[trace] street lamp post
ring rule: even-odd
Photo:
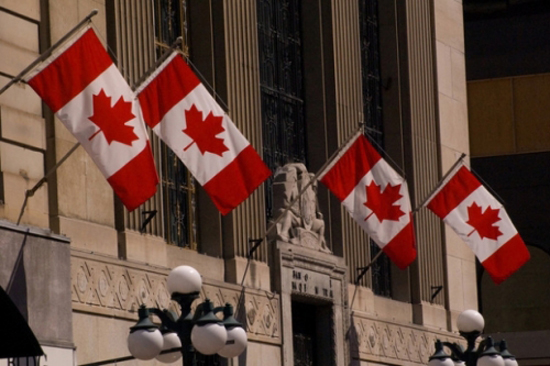
[[[206,355],[218,354],[223,357],[230,358],[240,355],[247,346],[247,338],[246,333],[242,326],[233,316],[233,308],[229,303],[222,307],[214,308],[212,302],[207,299],[197,307],[194,316],[191,311],[191,305],[198,298],[202,283],[201,276],[194,268],[187,266],[181,266],[172,270],[167,279],[167,287],[172,299],[180,305],[181,313],[179,318],[172,312],[155,308],[146,308],[143,304],[138,311],[139,320],[136,325],[130,328],[130,333],[128,337],[128,347],[131,354],[136,358],[142,360],[150,360],[154,358],[161,362],[172,363],[183,357],[183,366],[191,366],[195,365],[196,352]],[[160,330],[150,319],[150,315],[156,315],[162,323]],[[215,314],[223,311],[224,320],[219,319]],[[175,351],[166,353],[167,349]]]
[[[435,344],[436,351],[429,359],[428,366],[457,366],[461,365],[472,366],[519,366],[513,355],[508,352],[506,343],[504,340],[499,343],[500,353],[495,347],[493,339],[489,336],[482,340],[476,349],[476,341],[481,335],[484,328],[484,320],[481,314],[474,310],[467,310],[460,314],[457,320],[457,325],[460,335],[466,339],[467,343],[467,349],[456,343],[444,342],[437,340]],[[451,351],[451,355],[446,354],[443,347],[447,347]]]

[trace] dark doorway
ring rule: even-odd
[[[294,363],[295,366],[330,366],[334,365],[332,334],[332,310],[330,305],[326,305],[310,304],[301,302],[293,301],[292,306],[292,327],[293,331]]]

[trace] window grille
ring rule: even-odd
[[[365,124],[365,132],[368,136],[370,140],[375,142],[375,147],[384,147],[384,135],[382,113],[381,78],[380,65],[379,27],[378,16],[378,0],[359,0],[359,5],[362,67],[362,81],[364,120]],[[372,289],[375,294],[382,296],[391,297],[391,278],[390,263],[387,256],[381,255],[370,269],[371,275]],[[371,239],[370,244],[370,261],[381,250]]]
[[[258,0],[258,29],[259,41],[261,102],[263,135],[263,159],[273,172],[279,167],[292,162],[299,162],[306,163],[306,132],[304,115],[302,60],[301,13],[300,0]],[[272,186],[272,177],[266,183],[266,209],[268,218],[273,217]]]

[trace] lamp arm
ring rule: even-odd
[[[486,346],[487,342],[486,339],[482,339],[478,346],[478,348],[473,352],[478,356],[487,348]]]
[[[445,346],[450,349],[453,355],[457,358],[463,361],[465,360],[465,353],[463,348],[460,344],[447,342],[442,342],[443,346]]]
[[[203,303],[201,303],[196,307],[194,315],[192,318],[192,323],[195,324],[197,320],[203,316],[204,314],[204,312],[203,307],[204,309]]]
[[[224,311],[225,306],[220,306],[215,308],[211,311],[215,314],[217,314]]]
[[[177,330],[177,323],[172,317],[171,313],[167,310],[161,310],[157,308],[148,308],[149,312],[157,316],[161,321],[162,325],[171,330]]]

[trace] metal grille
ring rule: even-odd
[[[186,14],[187,10],[186,1],[178,0],[155,0],[155,39],[158,52],[162,53],[162,51],[169,48],[171,44],[175,42],[178,37],[183,37],[184,52],[187,53],[187,21]]]
[[[195,198],[194,180],[177,156],[163,142],[162,147],[162,167],[161,178],[163,194],[165,238],[167,242],[182,247],[196,248],[196,226],[195,213],[196,209]]]
[[[313,366],[313,352],[314,354],[313,346],[313,342],[312,337],[302,334],[294,334],[293,338],[294,354],[294,366]]]
[[[382,112],[379,33],[378,12],[378,0],[359,0],[359,4],[361,44],[362,74],[363,108],[365,121],[365,131],[371,141],[375,142],[375,147],[383,147],[384,142]],[[391,297],[391,278],[390,263],[388,257],[383,255],[378,258],[371,268],[372,289],[375,294],[382,296]],[[380,250],[377,244],[370,240],[370,258],[373,259]]]
[[[161,141],[161,169],[160,174],[162,187],[164,228],[164,237],[167,242],[182,247],[197,248],[195,185],[195,181],[178,157]],[[175,42],[178,37],[182,37],[183,43],[183,50],[187,52],[187,42],[186,1],[176,0],[155,0],[155,39],[157,58]]]
[[[274,171],[279,167],[291,162],[299,162],[306,163],[306,132],[304,116],[302,61],[301,19],[300,4],[299,0],[258,0],[258,24],[260,67],[261,100],[263,133],[263,158],[267,165]],[[266,183],[266,205],[267,217],[271,218],[273,214],[272,191],[272,178]]]
[[[383,146],[383,131],[382,108],[381,85],[379,33],[378,12],[378,0],[359,0],[361,43],[362,73],[363,108],[366,128],[365,129],[370,138],[376,142],[379,146]]]

